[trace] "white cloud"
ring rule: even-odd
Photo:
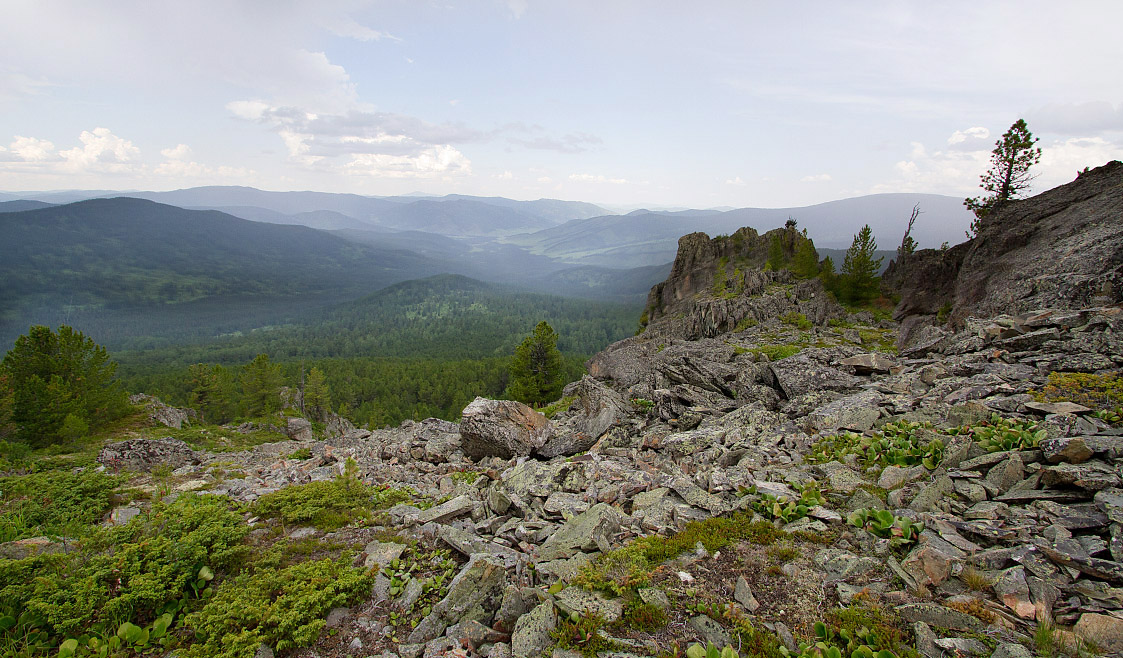
[[[1038,166],[1039,175],[1033,186],[1036,191],[1042,191],[1073,180],[1078,172],[1087,167],[1095,168],[1113,160],[1123,160],[1123,144],[1111,142],[1101,137],[1075,137],[1056,141],[1043,147],[1041,160]]]
[[[821,173],[823,174],[809,175],[805,176],[800,179],[801,182],[822,182],[831,181],[832,179],[831,174]]]
[[[341,16],[325,22],[324,27],[337,36],[347,37],[366,42],[387,39],[395,41],[402,41],[397,37],[388,33],[370,28],[359,23],[349,16]]]
[[[344,171],[350,174],[390,178],[441,178],[456,175],[471,175],[471,163],[459,150],[447,145],[428,147],[415,155],[394,155],[382,153],[363,153],[353,154],[350,161],[344,167]]]
[[[612,178],[601,175],[597,175],[583,173],[579,174],[573,174],[569,176],[569,179],[574,181],[581,182],[605,183],[617,185],[625,184],[629,181],[623,178]]]
[[[109,173],[118,173],[134,171],[138,168],[133,163],[140,155],[140,150],[129,141],[115,135],[107,128],[99,127],[91,131],[83,131],[79,137],[83,146],[58,152],[65,162],[65,168],[75,172],[84,171],[99,171]]]
[[[954,145],[966,142],[968,138],[977,139],[987,139],[990,135],[990,131],[984,127],[972,127],[962,131],[956,130],[947,140],[948,145]]]
[[[52,142],[31,137],[16,136],[14,141],[10,145],[10,151],[23,160],[35,162],[51,159],[54,146]]]
[[[188,145],[181,143],[174,147],[160,150],[166,161],[157,165],[153,171],[156,175],[173,179],[177,181],[188,179],[195,183],[208,182],[212,181],[217,182],[227,181],[231,179],[246,179],[253,174],[252,170],[242,167],[220,166],[216,168],[190,160],[192,151]]]
[[[505,170],[500,174],[496,174],[492,177],[499,180],[513,180],[514,177],[511,171]]]
[[[505,4],[508,10],[515,19],[521,18],[525,12],[528,6],[527,0],[505,0]]]
[[[545,184],[552,182],[552,179],[548,176],[543,176],[536,178],[537,182]]]
[[[189,146],[181,143],[174,147],[160,150],[161,154],[170,160],[182,161],[188,159],[191,154],[191,150]]]
[[[743,187],[747,185],[747,184],[739,175],[733,179],[729,179],[725,180],[725,184],[734,186],[739,187]]]
[[[1094,136],[1103,132],[1123,131],[1123,104],[1115,105],[1106,101],[1091,101],[1082,103],[1051,103],[1027,112],[1026,116],[1027,122],[1035,132],[1071,135]]]

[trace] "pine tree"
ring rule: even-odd
[[[19,337],[0,365],[0,373],[5,375],[11,391],[10,421],[16,426],[16,438],[34,446],[76,439],[125,414],[128,408],[127,396],[115,377],[116,363],[109,360],[107,351],[81,332],[64,325],[55,332],[45,326],[33,326],[26,335]]]
[[[798,239],[792,264],[792,270],[795,275],[801,278],[813,278],[818,275],[819,271],[818,255],[813,243],[805,234]]]
[[[246,416],[256,416],[272,413],[280,407],[279,389],[284,382],[280,364],[272,364],[267,354],[260,354],[252,361],[243,368],[241,379],[244,405]]]
[[[845,256],[841,274],[842,282],[842,296],[846,301],[856,304],[866,303],[874,298],[878,291],[878,272],[883,258],[873,258],[878,246],[869,225],[867,223],[855,237]]]
[[[331,401],[323,372],[317,367],[312,367],[309,372],[304,386],[303,397],[305,410],[312,418],[323,419],[325,415],[331,408]]]
[[[560,397],[564,383],[564,365],[561,353],[556,346],[558,336],[551,326],[543,320],[535,328],[532,334],[525,339],[516,349],[510,368],[510,379],[506,393],[508,397],[525,403],[539,405],[554,401]]]
[[[981,178],[980,186],[988,195],[965,199],[964,205],[976,215],[968,232],[968,238],[977,235],[983,218],[993,210],[1009,200],[1015,199],[1024,191],[1028,189],[1034,177],[1029,172],[1030,167],[1039,162],[1042,153],[1041,148],[1034,146],[1039,139],[1032,136],[1024,120],[1019,118],[996,143],[991,159],[991,167]]]

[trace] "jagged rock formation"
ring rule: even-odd
[[[916,315],[934,316],[944,307],[951,322],[959,326],[970,316],[987,318],[1001,313],[1016,314],[1042,309],[1074,309],[1123,302],[1123,163],[1115,161],[1079,175],[1076,180],[1028,199],[1010,202],[986,216],[976,238],[945,251],[923,250],[912,255],[902,272],[895,268],[888,277],[898,279],[902,299],[894,314],[898,321]]]
[[[649,333],[691,339],[714,336],[731,331],[744,321],[759,322],[795,310],[803,313],[816,324],[824,324],[828,319],[841,315],[837,305],[830,304],[819,281],[803,281],[791,288],[780,288],[794,283],[788,270],[764,271],[774,245],[786,261],[792,261],[800,247],[814,249],[813,243],[794,228],[776,229],[759,236],[754,229],[745,227],[732,234],[711,239],[704,233],[692,233],[681,238],[672,270],[666,281],[655,285],[650,292],[641,322]]]

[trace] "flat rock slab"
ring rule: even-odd
[[[1090,408],[1071,402],[1055,402],[1051,403],[1033,402],[1027,402],[1023,405],[1028,409],[1044,414],[1080,414],[1090,412]]]
[[[418,522],[423,525],[430,522],[443,523],[458,516],[471,512],[476,503],[466,496],[459,496],[441,504],[420,512],[418,516]]]
[[[1083,613],[1074,627],[1074,631],[1078,638],[1092,642],[1102,649],[1113,652],[1123,651],[1123,621],[1112,616],[1093,613]]]
[[[549,601],[544,601],[534,608],[531,612],[520,617],[515,625],[511,639],[511,655],[515,658],[538,658],[552,642],[550,634],[556,628],[557,618],[553,603]]]
[[[932,603],[917,603],[903,605],[896,608],[897,613],[905,620],[909,622],[923,622],[929,625],[960,631],[971,631],[978,630],[983,627],[983,623],[975,617],[941,605]]]
[[[373,541],[366,545],[364,552],[366,556],[364,563],[364,567],[369,569],[376,565],[384,568],[389,566],[393,560],[400,558],[406,547],[403,543]]]
[[[583,616],[597,615],[609,624],[619,620],[623,613],[623,603],[618,599],[607,599],[598,593],[588,591],[576,586],[564,588],[556,597],[556,604],[562,611],[568,614],[576,613]]]

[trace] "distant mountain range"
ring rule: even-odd
[[[48,192],[25,194],[0,193],[0,341],[7,345],[31,323],[81,322],[107,336],[156,335],[169,339],[234,332],[284,321],[294,314],[352,300],[398,282],[446,273],[557,295],[641,304],[651,286],[666,277],[680,236],[700,230],[717,236],[747,225],[764,232],[793,218],[840,267],[841,253],[862,224],[869,222],[884,250],[896,248],[913,205],[919,203],[923,213],[913,234],[923,247],[959,241],[971,218],[958,199],[935,195],[894,194],[867,196],[800,208],[715,210],[642,211],[613,216],[594,204],[554,200],[518,201],[495,197],[379,197],[311,192],[272,192],[243,187],[206,187],[164,192]]]

